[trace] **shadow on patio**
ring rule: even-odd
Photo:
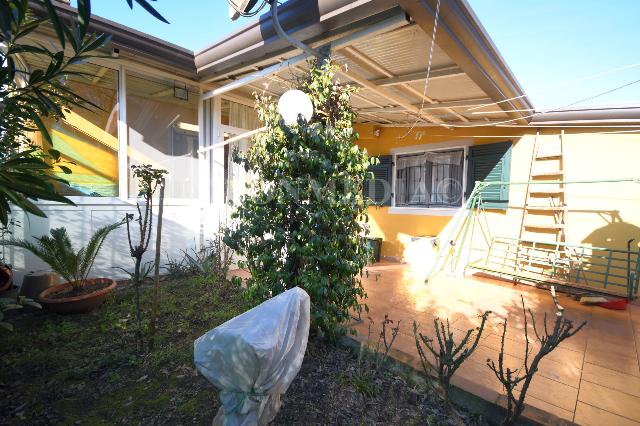
[[[524,285],[517,285],[480,276],[462,278],[452,277],[442,273],[426,285],[423,276],[406,264],[383,264],[368,267],[369,276],[364,279],[371,319],[376,323],[371,335],[378,335],[380,322],[387,313],[390,319],[403,322],[394,348],[406,355],[404,361],[418,368],[419,362],[413,334],[413,320],[418,323],[423,334],[433,337],[434,317],[449,318],[453,331],[461,336],[469,329],[479,324],[479,315],[488,310],[493,312],[476,351],[454,376],[454,384],[492,402],[502,393],[501,386],[486,364],[488,358],[497,361],[504,318],[509,319],[505,347],[505,364],[511,368],[521,366],[525,344],[521,297],[533,312],[538,324],[542,323],[545,313],[553,315],[554,309],[553,302],[548,291]],[[638,361],[638,348],[640,344],[640,304],[631,303],[626,311],[614,311],[581,305],[567,295],[561,294],[558,301],[565,308],[566,316],[577,324],[588,321],[586,328],[566,341],[544,359],[528,393],[527,401],[530,405],[565,419],[582,424],[640,424],[640,371]],[[368,323],[366,319],[354,325],[360,339],[366,339]]]

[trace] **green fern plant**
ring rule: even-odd
[[[85,286],[87,278],[101,247],[109,233],[125,223],[121,221],[98,229],[93,235],[86,246],[75,252],[65,227],[51,229],[50,234],[35,238],[36,243],[20,239],[11,239],[3,243],[5,245],[18,247],[28,250],[50,266],[52,270],[71,283],[74,291],[78,291]]]

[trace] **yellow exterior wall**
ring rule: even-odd
[[[583,184],[565,185],[565,201],[569,208],[567,215],[566,241],[573,244],[626,249],[627,241],[632,238],[640,241],[640,183],[609,183],[605,184]],[[494,127],[454,128],[433,127],[416,129],[383,127],[360,126],[356,129],[360,135],[359,146],[366,149],[371,156],[388,155],[396,148],[460,140],[472,140],[474,145],[497,142],[513,141],[510,181],[528,181],[536,129],[524,128],[498,128]],[[618,133],[602,134],[613,129],[581,128],[577,129],[566,129],[563,141],[565,180],[597,180],[619,178],[640,177],[640,134]],[[389,207],[371,207],[368,212],[372,235],[383,238],[382,255],[401,259],[411,237],[439,235],[452,216],[441,216],[398,214],[390,213]],[[522,221],[526,186],[511,185],[509,208],[505,211],[492,211],[485,214],[492,236],[518,237]],[[558,144],[561,128],[542,129],[538,142],[540,146]],[[480,250],[486,245],[485,239],[477,229],[473,239],[473,246]],[[521,238],[539,239],[539,234],[525,232]]]

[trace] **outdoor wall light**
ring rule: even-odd
[[[309,96],[305,93],[299,90],[289,90],[283,94],[282,94],[278,102],[278,110],[287,125],[292,125],[297,124],[298,116],[301,115],[307,122],[313,117],[313,105]]]

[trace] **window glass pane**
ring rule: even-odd
[[[460,206],[462,201],[462,168],[463,150],[455,150],[457,151],[437,152],[429,153],[429,160],[431,171],[431,189],[430,204],[444,206]]]
[[[88,75],[74,75],[67,80],[67,87],[75,93],[97,105],[99,108],[91,107],[87,109],[75,107],[56,123],[51,120],[47,123],[53,142],[53,148],[60,151],[62,160],[69,163],[63,164],[72,170],[71,174],[59,173],[59,176],[68,181],[70,185],[61,185],[60,192],[65,195],[92,196],[118,196],[118,135],[117,131],[118,119],[118,71],[92,64],[83,64],[74,67],[74,70]],[[38,133],[35,141],[46,149],[50,148]],[[44,66],[35,60],[29,64],[38,68]]]
[[[249,139],[244,139],[237,141],[224,145],[224,197],[225,203],[231,203],[238,205],[242,195],[247,194],[246,185],[252,178],[250,174],[246,172],[242,166],[233,162],[233,153],[236,149],[240,152],[246,152],[249,148],[251,144]],[[254,108],[249,106],[223,98],[221,100],[221,125],[237,128],[240,132],[253,130],[260,127],[258,116]],[[224,140],[237,136],[237,134],[228,133],[226,130],[223,135]]]
[[[246,153],[250,145],[250,141],[247,138],[224,145],[224,152],[225,157],[224,162],[224,191],[225,203],[231,202],[236,206],[240,203],[242,195],[247,193],[246,185],[251,181],[251,174],[245,170],[243,166],[234,162],[233,157],[235,151],[242,153]],[[225,134],[225,140],[237,135]]]
[[[426,190],[426,154],[411,155],[401,156],[397,158],[396,201],[396,205],[422,205],[426,204],[427,197]]]
[[[223,98],[221,101],[221,124],[248,130],[253,130],[260,127],[258,116],[254,108]]]
[[[166,169],[169,173],[166,180],[165,196],[169,198],[198,198],[198,105],[199,93],[197,88],[167,80],[159,79],[127,72],[126,84],[127,100],[127,117],[129,148],[129,165],[151,164],[155,167]],[[129,194],[137,194],[137,184],[132,177],[129,166]]]

